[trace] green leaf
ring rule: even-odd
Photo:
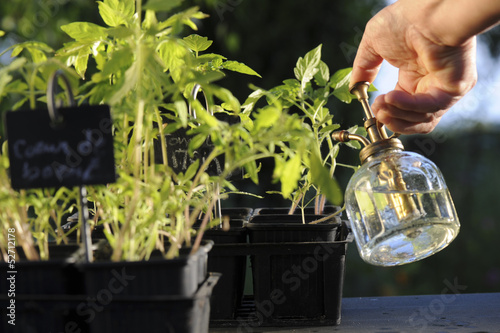
[[[20,43],[13,46],[11,57],[15,57],[19,55],[24,49],[29,52],[34,63],[39,63],[43,62],[47,60],[47,54],[55,51],[46,44],[41,42],[31,41]]]
[[[107,31],[108,35],[115,38],[123,39],[130,36],[134,33],[132,29],[124,26],[117,26],[119,27],[108,28]]]
[[[245,113],[250,112],[255,106],[255,105],[259,99],[260,100],[264,95],[265,97],[265,91],[259,88],[258,88],[252,92],[247,98],[243,104],[242,106],[244,114]]]
[[[195,52],[201,52],[206,50],[212,45],[213,41],[209,40],[208,39],[207,37],[203,37],[196,34],[191,35],[184,38],[183,39],[187,46],[189,48]]]
[[[268,128],[274,125],[280,117],[281,115],[281,110],[278,108],[274,106],[267,106],[263,108],[259,110],[259,111],[255,117],[254,126],[255,126],[255,130],[259,130],[263,128]]]
[[[109,100],[109,104],[115,104],[119,102],[131,91],[137,86],[138,72],[137,67],[141,65],[136,60],[126,71],[120,87],[116,93],[111,96]]]
[[[114,52],[109,54],[109,60],[105,63],[101,72],[101,74],[105,79],[111,75],[119,73],[124,71],[125,69],[130,67],[132,63],[134,57],[132,51],[128,48],[120,49]]]
[[[207,54],[198,55],[196,59],[195,60],[196,62],[203,66],[210,66],[217,68],[218,70],[221,65],[222,67],[223,60],[227,59],[221,55],[210,53],[209,53]]]
[[[146,4],[142,8],[145,9],[156,11],[163,11],[167,12],[179,6],[183,1],[184,0],[148,0]]]
[[[159,24],[158,29],[162,30],[168,27],[172,27],[176,26],[180,24],[186,25],[192,29],[197,31],[197,26],[193,20],[200,20],[205,18],[209,15],[203,14],[205,13],[200,12],[198,7],[192,7],[182,12],[172,15],[165,21]]]
[[[320,62],[318,68],[318,72],[316,73],[314,77],[316,82],[319,86],[325,86],[327,85],[330,78],[330,73],[329,68],[325,62],[321,61]]]
[[[178,79],[180,76],[180,71],[184,68],[185,62],[185,58],[189,52],[186,47],[174,40],[169,40],[159,45],[158,50],[160,56],[165,66],[164,70],[166,71],[171,70],[174,79]]]
[[[350,103],[355,96],[349,92],[349,82],[352,70],[352,68],[347,68],[336,71],[330,80],[330,86],[334,89],[333,94],[336,97],[341,101],[345,103]]]
[[[102,18],[105,23],[109,26],[113,27],[126,23],[121,17],[115,14],[115,11],[106,4],[102,2],[98,1],[98,6],[101,18]]]
[[[203,144],[207,139],[207,134],[201,133],[200,133],[191,138],[190,142],[189,143],[188,150],[190,154],[203,145]]]
[[[72,38],[76,40],[88,39],[89,40],[97,40],[103,38],[107,36],[106,28],[99,26],[99,25],[87,22],[75,22],[61,26],[61,30],[62,30]]]
[[[200,161],[198,158],[196,161],[190,164],[184,175],[184,177],[187,181],[187,179],[192,179],[196,174],[200,165]]]
[[[211,92],[219,99],[227,105],[231,110],[238,111],[240,110],[240,104],[238,100],[231,92],[231,91],[222,87],[214,86],[211,87]]]
[[[244,178],[249,178],[256,184],[258,184],[259,179],[258,177],[258,173],[259,169],[255,160],[252,160],[244,165],[244,170],[245,168],[246,173],[244,176]]]
[[[122,24],[124,25],[128,25],[128,22],[132,20],[135,12],[135,0],[106,0],[102,1],[98,1],[97,0],[100,14],[103,20],[108,26],[115,27]]]
[[[208,111],[203,108],[202,108],[201,104],[198,100],[194,100],[192,103],[193,107],[195,110],[196,114],[196,118],[200,120],[200,122],[206,124],[210,127],[216,129],[214,128],[218,128],[219,124],[217,119],[212,115],[207,112]]]
[[[28,88],[26,84],[20,86],[21,82],[19,80],[12,82],[13,76],[9,74],[9,72],[18,70],[20,68],[26,63],[26,58],[16,58],[11,63],[4,67],[0,67],[0,96],[2,96],[7,92],[11,91],[7,89],[13,89],[13,84],[17,81],[20,83],[16,83],[14,86],[18,86],[24,90]]]
[[[175,109],[177,113],[178,119],[180,119],[181,123],[183,127],[186,127],[188,123],[188,108],[184,100],[179,100],[174,102]]]
[[[257,76],[261,77],[259,74],[245,64],[235,61],[227,61],[222,64],[224,69],[226,69],[244,74]]]
[[[304,88],[306,83],[310,82],[314,75],[319,71],[318,66],[320,62],[321,56],[321,51],[322,45],[320,45],[307,53],[304,58],[300,57],[297,62],[294,71],[296,78],[301,82],[301,86]]]
[[[351,127],[347,130],[350,133],[359,135],[364,136],[366,136],[367,133],[364,127],[360,127],[356,125]],[[351,148],[356,149],[361,149],[361,144],[357,141],[352,140],[352,141],[345,142],[346,145]]]
[[[89,54],[89,52],[85,52],[84,50],[81,50],[76,60],[75,65],[75,69],[78,74],[83,79],[85,79],[85,73],[87,69]]]
[[[26,97],[22,99],[15,103],[11,108],[12,110],[16,110],[22,107],[29,99],[30,98]]]
[[[0,30],[0,37],[4,36],[5,34],[6,33],[2,30]]]
[[[5,87],[10,83],[13,78],[12,76],[6,73],[2,73],[0,72],[1,73],[0,78],[0,97],[4,95]],[[1,97],[0,99],[1,101]]]
[[[311,180],[318,188],[320,193],[324,195],[333,205],[341,205],[343,198],[343,194],[339,184],[330,174],[328,169],[323,165],[321,159],[315,151],[310,156],[310,168]]]
[[[334,131],[340,128],[340,124],[331,124],[333,125],[329,125],[322,128],[320,128],[322,129],[318,132],[322,134],[325,133],[329,133]]]
[[[284,163],[282,167],[282,171],[280,177],[281,187],[282,193],[285,198],[289,198],[293,191],[297,188],[299,180],[301,179],[302,173],[302,160],[300,154],[296,154]]]

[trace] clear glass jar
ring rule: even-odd
[[[379,151],[368,158],[352,177],[347,187],[345,200],[347,213],[360,255],[368,263],[381,266],[393,266],[413,262],[427,257],[445,248],[458,234],[460,225],[450,194],[440,171],[433,162],[416,153],[391,148]]]

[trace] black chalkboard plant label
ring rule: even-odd
[[[206,136],[194,134],[192,129],[180,127],[171,133],[165,134],[167,163],[175,173],[185,173],[191,165],[198,161],[202,166],[208,158],[214,158],[203,171],[212,176],[220,176],[224,173],[225,157],[223,153],[210,157],[211,154],[215,148],[215,144],[213,143],[210,135]],[[240,122],[238,116],[230,116],[223,113],[213,115],[219,120],[224,121],[230,124],[235,124]],[[161,164],[163,161],[163,156],[159,139],[155,141],[155,163]],[[234,178],[241,175],[241,170],[235,170],[227,175],[228,178]],[[195,149],[190,147],[194,142]],[[204,141],[198,142],[200,137]]]
[[[167,157],[168,165],[173,169],[175,173],[186,172],[189,167],[198,160],[202,163],[207,159],[214,148],[214,145],[211,141],[210,136],[207,137],[199,147],[191,152],[189,148],[190,143],[193,139],[193,135],[189,134],[189,129],[181,128],[170,134],[166,134],[167,150]],[[224,156],[219,156],[210,163],[205,171],[210,175],[217,176],[222,174],[224,166]],[[161,163],[161,155],[156,157],[157,161]]]
[[[113,144],[113,139],[111,130],[112,124],[109,107],[105,105],[63,108],[58,110],[63,120],[62,124],[54,126],[46,110],[7,111],[5,120],[9,155],[11,184],[14,189],[65,187],[102,184],[110,183],[116,181]]]

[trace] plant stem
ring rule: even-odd
[[[161,147],[162,161],[164,166],[168,166],[167,149],[167,145],[164,133],[163,121],[162,121],[160,113],[158,107],[155,107],[155,114],[157,119],[157,123],[159,130],[160,141]]]
[[[208,208],[207,214],[204,214],[203,220],[202,221],[196,238],[191,251],[191,254],[194,254],[198,249],[201,243],[202,238],[206,227],[209,220],[210,215],[208,212],[212,211],[218,198],[217,196],[213,196],[213,197]]]
[[[317,220],[308,223],[311,224],[316,224],[327,221],[333,217],[338,215],[345,210],[345,204],[341,209],[334,213]]]

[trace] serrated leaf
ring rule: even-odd
[[[99,26],[99,25],[87,22],[74,22],[61,26],[61,30],[68,34],[72,38],[76,40],[88,39],[89,40],[97,40],[101,38],[105,38],[107,35],[106,28]]]
[[[284,163],[282,167],[282,172],[280,178],[281,185],[281,189],[282,193],[285,198],[289,198],[293,191],[297,188],[299,180],[301,179],[302,173],[302,162],[300,154],[296,154]]]
[[[148,0],[144,6],[142,8],[154,11],[163,11],[167,12],[179,6],[183,1],[184,0]]]
[[[211,91],[216,97],[227,105],[230,105],[231,110],[239,111],[240,107],[240,104],[238,100],[231,92],[231,91],[222,87],[215,86],[211,86]]]
[[[321,56],[321,51],[322,45],[320,44],[319,46],[308,52],[305,54],[304,58],[300,57],[297,62],[294,71],[296,78],[301,82],[301,86],[304,87],[306,83],[310,82],[313,77],[319,71],[318,66],[320,62]]]
[[[217,54],[212,53],[208,53],[206,54],[200,55],[195,59],[199,62],[202,63],[209,62],[217,60],[220,60],[221,62],[226,59],[224,56]]]
[[[311,180],[318,188],[320,193],[324,195],[333,205],[341,205],[343,198],[343,194],[339,184],[330,174],[328,169],[323,165],[321,160],[317,153],[313,152],[310,157],[310,170]]]
[[[259,110],[259,111],[255,117],[254,125],[256,130],[259,130],[263,128],[268,128],[274,125],[280,117],[281,115],[281,110],[278,108],[274,106],[267,106],[263,108]]]
[[[227,61],[222,64],[222,68],[226,69],[244,74],[257,76],[261,77],[259,74],[245,64],[235,61]]]
[[[367,132],[365,128],[361,126],[355,126],[357,127],[353,132],[353,133],[358,135],[365,136],[367,135]]]
[[[256,103],[264,96],[265,96],[265,91],[259,88],[255,90],[249,95],[245,101],[242,106],[244,114],[245,113],[250,112],[255,106]]]
[[[209,15],[203,14],[205,13],[200,12],[198,7],[192,7],[182,12],[172,15],[165,21],[159,24],[158,29],[162,30],[168,27],[178,26],[176,25],[181,24],[186,25],[192,29],[196,31],[197,27],[193,20],[193,19],[198,20],[202,19],[207,17]]]
[[[128,25],[128,21],[132,19],[135,11],[135,0],[105,0],[103,1],[97,1],[100,15],[103,20],[107,25],[111,27],[115,27],[121,25]]]
[[[361,127],[357,125],[355,125],[346,130],[350,133],[359,135],[364,136],[366,136],[367,133],[364,127]],[[352,140],[352,141],[345,142],[346,146],[347,146],[354,149],[361,149],[361,144],[357,141]]]
[[[352,69],[350,66],[349,68],[347,68],[341,69],[335,72],[330,79],[330,86],[334,89],[338,89],[342,87],[349,86],[349,80],[351,75]]]
[[[78,56],[74,65],[76,71],[79,76],[83,79],[85,79],[85,71],[86,73],[88,63],[89,53],[82,50],[78,55]]]
[[[299,89],[300,87],[300,82],[298,80],[294,79],[287,79],[282,82],[285,84],[285,85],[294,89]]]
[[[314,78],[316,82],[319,86],[325,86],[327,85],[330,78],[330,73],[328,65],[324,62],[320,61],[318,68],[318,72],[314,75]]]
[[[107,29],[107,33],[109,36],[121,39],[125,38],[132,35],[133,34],[133,30],[128,27],[122,26],[116,26],[118,27],[109,28]]]
[[[158,49],[159,54],[165,66],[164,70],[167,71],[171,69],[174,80],[178,79],[179,75],[179,71],[183,70],[185,63],[185,58],[189,52],[186,47],[173,40],[161,43]]]
[[[45,43],[33,41],[28,41],[30,42],[25,42],[17,44],[12,48],[12,52],[11,57],[15,57],[19,55],[24,49],[29,52],[34,63],[39,63],[43,62],[47,60],[46,54],[54,52],[54,50]]]
[[[188,48],[189,48],[195,52],[201,52],[206,50],[212,45],[213,41],[208,39],[207,37],[203,37],[196,34],[193,34],[184,38],[183,39],[183,40],[186,44]]]
[[[86,42],[88,41],[83,42],[77,41],[73,41],[68,43],[64,43],[63,47],[57,50],[57,56],[67,56],[77,54],[83,49],[88,49],[90,53],[90,51],[92,43]],[[70,60],[69,63],[73,63]]]
[[[332,132],[340,128],[340,124],[333,124],[324,127],[320,129],[319,133],[327,133]]]
[[[355,96],[349,92],[349,82],[352,70],[352,68],[347,68],[336,71],[333,75],[330,80],[330,87],[334,88],[333,95],[341,101],[345,103],[350,103]]]

